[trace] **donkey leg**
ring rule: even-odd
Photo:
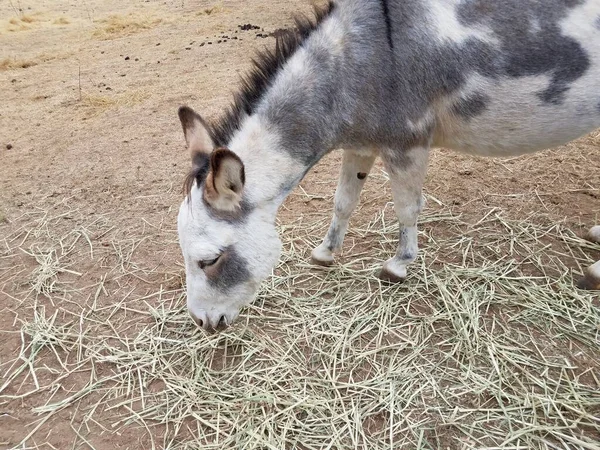
[[[327,266],[332,264],[334,260],[334,253],[340,251],[347,230],[349,219],[359,200],[361,190],[372,167],[376,157],[375,152],[367,151],[345,150],[343,154],[340,174],[335,196],[333,218],[327,233],[322,243],[312,251],[312,263]]]
[[[584,277],[578,282],[578,287],[582,289],[593,290],[600,290],[600,260],[588,267],[585,272]],[[588,239],[592,242],[596,243],[600,243],[600,226],[595,226],[588,232]]]
[[[389,173],[394,207],[399,223],[399,242],[395,256],[384,263],[380,275],[381,280],[397,283],[404,281],[407,275],[407,266],[415,260],[418,252],[417,229],[417,220],[423,206],[422,189],[427,171],[429,152],[429,147],[416,147],[409,150],[403,151],[401,159],[397,157],[384,158],[384,162]]]

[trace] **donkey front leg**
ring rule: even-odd
[[[359,200],[361,190],[372,167],[376,157],[375,153],[371,151],[345,150],[343,153],[341,170],[334,202],[334,214],[328,231],[322,243],[312,251],[312,262],[319,265],[331,265],[334,260],[334,253],[340,251],[347,230],[349,219]]]
[[[382,280],[393,282],[403,282],[407,275],[407,266],[415,260],[418,252],[417,231],[417,218],[423,207],[422,190],[427,170],[429,151],[429,147],[417,147],[409,150],[390,150],[384,155],[384,162],[389,174],[395,211],[399,222],[399,242],[395,256],[384,263],[380,276]],[[402,153],[390,153],[393,151]]]

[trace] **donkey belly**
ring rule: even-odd
[[[463,72],[468,73],[466,82],[450,98],[440,99],[433,109],[438,121],[434,144],[481,155],[498,156],[516,155],[558,146],[579,137],[600,126],[600,0],[582,0],[578,2],[519,0],[467,2],[444,0],[425,0],[437,5],[454,5],[452,13],[460,19],[453,27],[473,42],[487,39],[487,47],[477,50],[477,46],[464,44],[460,53],[464,58]],[[487,61],[486,71],[479,70],[477,63],[481,59]],[[469,54],[468,49],[481,52],[473,56]],[[438,36],[445,28],[440,25],[436,32]],[[460,42],[456,36],[449,36],[455,42]]]
[[[595,79],[588,78],[580,83],[573,84],[560,103],[555,104],[542,101],[538,94],[546,89],[550,81],[547,76],[525,77],[500,80],[476,80],[469,88],[447,103],[438,114],[438,123],[434,139],[434,145],[483,156],[513,156],[556,147],[582,136],[600,126],[600,72]]]

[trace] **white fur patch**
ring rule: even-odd
[[[536,95],[546,90],[552,82],[552,74],[516,78],[488,79],[479,75],[472,76],[463,90],[441,107],[434,143],[435,147],[447,147],[456,150],[478,155],[499,157],[519,155],[555,147],[575,139],[595,129],[600,123],[600,115],[597,110],[598,97],[590,96],[589,92],[600,92],[600,70],[590,68],[597,78],[587,80],[594,86],[584,86],[574,82],[571,89],[565,94],[565,100],[559,105],[545,103]],[[469,120],[458,117],[452,112],[452,105],[460,98],[466,98],[477,93],[483,94],[488,100],[485,110],[475,117]]]
[[[321,24],[320,31],[323,44],[331,51],[336,54],[342,54],[345,46],[344,44],[346,36],[346,31],[340,21],[329,18]]]
[[[537,18],[533,18],[530,22],[530,29],[532,33],[536,34],[543,30],[538,19]]]
[[[246,179],[244,194],[249,203],[262,203],[266,200],[275,198],[281,191],[281,185],[295,179],[302,174],[304,168],[300,163],[285,152],[281,150],[278,135],[262,123],[258,114],[246,119],[241,129],[230,143],[230,149],[240,157],[244,164]],[[279,205],[273,204],[273,210],[277,209]]]
[[[466,27],[459,22],[456,13],[456,9],[463,0],[430,0],[428,3],[429,7],[430,19],[433,23],[437,32],[437,36],[441,42],[448,41],[458,44],[462,43],[469,39],[474,38],[490,43],[497,43],[498,41],[490,28],[483,26]]]
[[[600,29],[597,28],[596,21],[600,14],[600,2],[597,0],[589,0],[581,6],[572,9],[570,14],[561,22],[561,30],[563,34],[576,40],[585,51],[589,58],[590,66],[585,74],[580,78],[571,84],[571,91],[576,92],[583,102],[586,99],[594,101],[595,111],[596,118],[600,113],[597,108],[600,98]]]
[[[410,131],[421,134],[421,133],[425,133],[429,132],[431,126],[434,121],[434,116],[433,111],[429,110],[420,118],[416,122],[409,119],[407,121],[407,125]]]

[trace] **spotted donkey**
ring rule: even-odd
[[[332,223],[322,244],[311,253],[314,263],[331,264],[342,244],[352,210],[376,157],[381,158],[390,177],[394,206],[401,227],[396,255],[384,264],[380,277],[392,281],[403,280],[417,255],[417,218],[422,206],[421,194],[431,147],[445,147],[472,154],[500,157],[527,153],[564,144],[600,126],[600,0],[341,0],[319,12],[314,23],[304,19],[297,21],[298,31],[278,38],[275,49],[261,54],[230,109],[218,123],[210,126],[189,107],[180,107],[179,115],[192,159],[192,169],[187,179],[187,196],[179,211],[178,230],[187,273],[187,305],[198,325],[209,328],[232,323],[279,260],[280,243],[274,223],[278,207],[314,164],[333,148],[345,148]],[[590,267],[582,286],[600,288],[600,261]],[[600,227],[593,227],[591,237],[600,241]]]

